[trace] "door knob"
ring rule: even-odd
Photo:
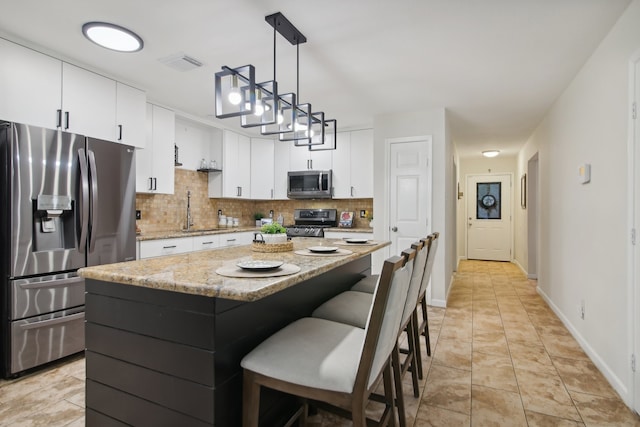
[[[396,232],[398,231],[398,228],[394,226],[394,227],[391,228],[391,231]]]

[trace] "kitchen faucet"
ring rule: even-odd
[[[191,226],[194,226],[193,221],[191,213],[190,203],[191,193],[189,189],[187,192],[187,197],[186,226],[186,231],[189,231]]]

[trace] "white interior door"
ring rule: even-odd
[[[430,229],[431,203],[431,139],[421,139],[419,140],[396,140],[390,143],[389,162],[389,205],[388,209],[389,227],[389,238],[391,240],[390,255],[397,255],[416,241],[427,236]]]
[[[510,261],[512,241],[511,210],[512,179],[510,174],[494,174],[490,175],[467,175],[467,182],[467,230],[467,259],[473,259],[503,261]]]

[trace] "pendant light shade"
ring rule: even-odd
[[[280,109],[280,100],[277,91],[277,82],[274,80],[256,84],[256,105],[254,113],[241,116],[241,126],[245,128],[250,128],[277,124],[278,116]]]
[[[278,135],[291,130],[296,120],[296,93],[287,93],[279,96],[278,104],[278,108],[275,113],[276,122],[275,123],[262,126],[261,131],[261,135]]]
[[[324,120],[323,130],[317,140],[312,144],[307,148],[311,151],[322,151],[333,150],[337,149],[337,121],[334,119],[330,119],[328,120]],[[314,135],[314,139],[317,137]]]
[[[308,104],[296,104],[296,114],[295,121],[287,128],[287,132],[279,133],[279,141],[296,141],[310,139],[310,133],[312,122],[312,105],[307,103]],[[300,145],[309,145],[304,143]]]
[[[235,68],[223,67],[223,70],[215,74],[215,81],[216,117],[221,118],[237,117],[255,113],[256,99],[255,68],[251,65]]]

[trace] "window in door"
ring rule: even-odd
[[[476,193],[477,197],[476,219],[494,219],[501,220],[501,182],[486,182],[484,183],[477,183]]]

